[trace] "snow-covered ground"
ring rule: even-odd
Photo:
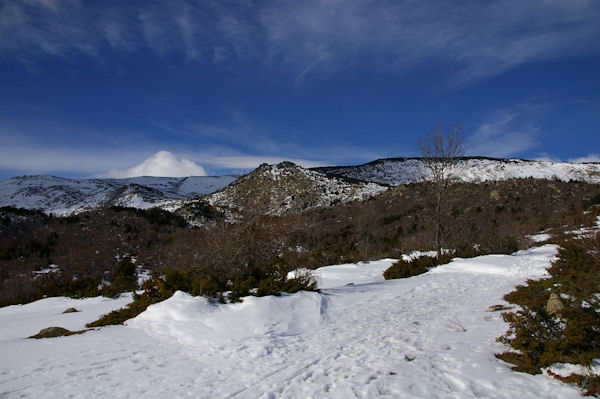
[[[381,274],[393,261],[388,259],[365,264],[329,266],[317,270],[323,289],[320,294],[304,292],[280,297],[246,298],[242,304],[214,305],[204,299],[179,292],[169,299],[153,306],[124,326],[115,326],[67,337],[37,340],[23,339],[44,327],[56,325],[76,330],[104,311],[121,306],[125,300],[48,298],[28,305],[0,308],[0,397],[62,398],[67,397],[105,397],[279,398],[578,398],[580,391],[546,376],[516,373],[493,355],[507,348],[494,340],[508,328],[498,312],[486,312],[488,306],[503,303],[502,296],[527,278],[541,277],[556,254],[556,245],[545,246],[509,255],[492,255],[469,259],[457,259],[426,274],[403,280],[383,281]],[[63,315],[61,311],[72,305],[83,312]]]
[[[552,236],[554,235],[547,233],[540,233],[538,234],[527,236],[532,242],[539,243],[546,241],[554,237]]]

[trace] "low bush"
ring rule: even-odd
[[[166,269],[164,275],[155,274],[142,285],[143,294],[137,295],[134,290],[133,296],[134,301],[125,307],[111,312],[102,316],[96,321],[86,324],[87,327],[97,327],[118,324],[122,324],[127,320],[136,316],[147,309],[148,306],[162,301],[169,298],[173,293],[181,288],[184,290],[190,286],[188,277],[172,269]]]
[[[193,277],[187,273],[183,273],[171,268],[164,269],[162,273],[155,273],[150,280],[146,281],[142,286],[143,294],[137,295],[134,291],[134,301],[127,306],[104,315],[99,319],[85,326],[90,327],[97,327],[116,324],[122,324],[127,320],[136,316],[147,309],[151,305],[167,299],[173,295],[178,290],[187,292],[193,295],[203,295],[223,303],[229,301],[234,302],[241,301],[241,297],[252,295],[256,296],[277,295],[284,293],[294,293],[302,290],[317,291],[317,282],[312,272],[296,273],[295,278],[287,279],[287,268],[279,263],[274,263],[263,269],[255,269],[243,278],[238,276],[231,280],[226,281],[217,279],[214,275],[207,277],[202,275]]]
[[[278,295],[282,293],[294,293],[302,290],[311,291],[317,291],[317,282],[313,274],[309,272],[301,273],[296,273],[296,277],[289,279],[287,278],[288,268],[277,262],[273,262],[263,269],[256,269],[249,275],[245,278],[236,278],[231,285],[228,297],[229,301],[239,301],[241,297],[251,295],[257,296]]]
[[[102,295],[109,297],[112,297],[126,291],[133,291],[137,286],[137,280],[136,267],[131,258],[126,256],[119,261],[115,269],[111,274],[110,279],[110,285],[107,285],[102,288]]]
[[[406,278],[425,273],[432,268],[442,264],[448,263],[452,257],[451,255],[442,255],[441,258],[429,256],[423,256],[411,259],[412,260],[407,261],[400,259],[389,267],[384,273],[384,277],[386,280],[391,279]]]
[[[146,309],[153,303],[155,303],[159,301],[154,302],[148,297],[143,298],[138,298],[125,307],[111,312],[102,316],[96,321],[86,324],[86,327],[90,328],[111,325],[123,324],[127,320],[135,317]]]
[[[572,374],[568,376],[562,376],[554,373],[548,370],[549,375],[563,382],[576,385],[580,387],[584,392],[584,396],[593,396],[597,397],[600,396],[600,376],[590,374],[586,375],[576,374]]]

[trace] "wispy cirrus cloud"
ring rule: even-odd
[[[323,1],[317,0],[299,1],[283,0],[265,3],[180,0],[171,2],[153,1],[133,1],[112,6],[93,2],[38,0],[7,0],[0,5],[0,56],[32,63],[41,58],[58,57],[69,59],[79,56],[109,58],[116,52],[120,54],[151,50],[159,56],[175,55],[186,62],[219,63],[251,62],[275,70],[284,69],[284,73],[298,80],[313,74],[365,71],[380,73],[402,73],[422,66],[441,65],[449,69],[449,84],[464,84],[494,76],[522,64],[597,53],[600,49],[600,4],[595,0],[559,1],[551,0],[471,1],[465,2],[400,0],[382,0],[375,5],[367,0]]]
[[[505,110],[495,112],[486,118],[474,131],[467,139],[467,150],[470,155],[482,155],[494,157],[506,157],[515,156],[526,151],[539,147],[541,144],[539,128],[533,123],[527,120],[522,110],[518,110],[510,112]]]

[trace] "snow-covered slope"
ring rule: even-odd
[[[454,261],[423,275],[401,280],[383,281],[381,274],[393,260],[321,268],[316,271],[325,284],[320,294],[303,292],[279,297],[246,298],[243,303],[220,305],[179,292],[166,301],[154,305],[124,326],[116,326],[67,337],[39,340],[22,339],[49,325],[83,328],[83,321],[96,314],[98,302],[48,298],[28,305],[0,307],[0,397],[67,397],[96,398],[105,397],[316,398],[580,398],[579,391],[546,375],[532,375],[515,372],[493,355],[506,349],[494,340],[508,328],[499,312],[486,312],[488,306],[503,303],[502,296],[527,279],[544,276],[556,252],[555,245],[546,246],[510,255],[492,255]],[[75,306],[83,312],[64,315],[60,313],[66,306]]]
[[[338,203],[346,203],[354,200],[365,199],[378,194],[388,189],[376,183],[352,182],[337,177],[333,177],[314,171],[305,169],[289,162],[284,162],[277,165],[262,165],[251,173],[242,177],[224,189],[207,197],[209,203],[228,214],[246,210],[252,210],[263,214],[280,215],[287,213],[299,213],[306,210],[334,205]]]
[[[276,165],[262,165],[253,172],[238,179],[234,176],[171,178],[143,177],[124,179],[68,179],[50,176],[26,176],[0,181],[0,206],[10,206],[39,209],[59,215],[66,215],[105,205],[116,205],[143,208],[158,206],[171,210],[181,207],[180,201],[211,194],[208,199],[210,203],[227,212],[245,209],[254,209],[274,215],[286,213],[297,213],[307,209],[329,206],[375,195],[386,190],[379,184],[399,185],[418,181],[421,160],[417,158],[392,158],[374,161],[363,165],[319,168],[308,170],[287,162]],[[459,181],[474,182],[531,177],[545,179],[576,180],[600,184],[600,163],[585,163],[581,164],[511,159],[475,158],[461,158],[455,173]],[[352,182],[342,178],[356,179],[372,183]]]
[[[476,157],[462,158],[458,163],[455,173],[458,180],[469,182],[477,182],[495,180],[504,180],[515,178],[558,179],[565,181],[576,180],[594,183],[600,183],[600,163],[573,163],[542,161],[533,161],[517,159],[499,159]],[[314,169],[324,173],[367,181],[393,185],[405,184],[420,181],[419,170],[422,166],[422,160],[417,158],[391,158],[378,160],[365,164],[356,166],[328,167]]]
[[[170,207],[173,201],[190,199],[212,193],[221,189],[235,180],[235,176],[173,178],[151,177],[142,177],[123,179],[69,179],[45,175],[43,176],[24,176],[0,181],[0,206],[11,206],[32,209],[41,209],[48,213],[53,213],[57,215],[66,215],[106,205],[114,205],[141,208],[149,208],[155,206]]]

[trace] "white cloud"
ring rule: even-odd
[[[125,178],[143,176],[168,177],[207,176],[203,167],[188,159],[179,157],[172,153],[167,151],[159,151],[139,164],[125,170],[113,169],[102,177]]]
[[[491,116],[475,130],[475,131],[467,140],[467,150],[470,155],[483,155],[493,157],[510,157],[539,146],[539,129],[529,121],[522,121],[523,115],[519,112],[513,112],[499,111]]]
[[[535,158],[534,156],[534,160],[541,161],[560,162],[562,162],[562,160],[550,154],[543,152],[545,153],[539,153]]]
[[[569,162],[575,163],[596,162],[600,162],[600,153],[592,153],[587,156],[569,159]]]

